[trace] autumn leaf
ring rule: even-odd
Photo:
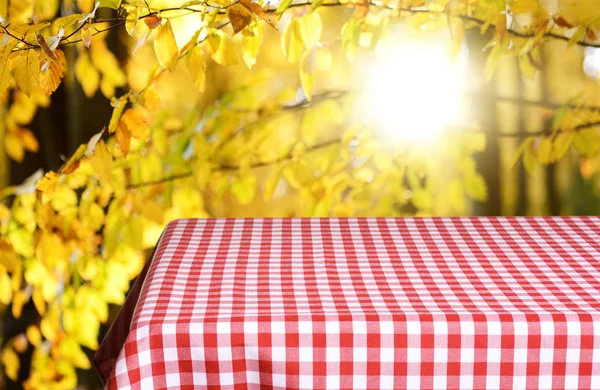
[[[14,67],[13,73],[16,81],[20,89],[29,97],[37,87],[40,76],[40,63],[38,50],[28,50],[19,52],[13,57]]]
[[[162,21],[162,19],[159,15],[155,14],[149,14],[148,16],[144,18],[144,21],[148,28],[152,30],[157,28],[161,25]],[[137,20],[137,15],[136,18]],[[129,34],[132,35],[134,34]]]
[[[131,133],[126,125],[124,125],[122,121],[117,126],[116,133],[115,138],[116,136],[116,142],[122,152],[126,157],[129,152],[130,148]]]
[[[89,98],[93,97],[97,91],[100,83],[100,75],[97,69],[93,66],[87,53],[82,53],[79,57],[76,62],[75,67],[75,74],[82,87],[83,90],[86,96]]]
[[[231,190],[233,194],[236,198],[240,204],[249,204],[252,200],[254,198],[256,186],[256,177],[250,173],[248,173],[241,175],[237,176],[232,180],[231,185]]]
[[[57,59],[56,61],[50,63],[48,68],[46,72],[41,74],[40,79],[40,86],[45,94],[49,96],[57,89],[61,82],[66,70],[66,61],[64,53],[58,48],[54,53]]]
[[[36,185],[36,190],[46,193],[53,193],[59,180],[61,177],[61,175],[49,170],[42,179],[40,179]]]
[[[170,21],[168,19],[165,24],[157,29],[157,32],[154,38],[154,50],[158,61],[162,67],[168,70],[172,70],[177,65],[179,58],[179,53],[175,38],[172,29]]]
[[[251,11],[255,15],[275,29],[277,29],[276,25],[272,21],[269,14],[261,5],[250,0],[241,0],[239,3]]]
[[[125,126],[131,137],[139,139],[146,139],[150,134],[150,128],[143,115],[139,110],[132,108],[127,109],[121,118],[120,123]]]
[[[7,44],[1,47],[0,48],[0,64],[4,64],[0,68],[0,98],[4,95],[9,85],[11,67],[9,62],[9,58],[18,41],[13,39],[9,39]]]
[[[235,46],[232,42],[230,38],[224,35],[212,34],[213,40],[217,40],[217,48],[211,58],[216,62],[222,65],[227,66],[236,65],[238,62],[238,55],[237,50]]]
[[[131,11],[130,11],[126,18],[126,29],[127,33],[131,36],[135,36],[135,29],[139,20],[139,13],[141,8],[140,7],[136,7]],[[145,23],[148,24],[148,22]]]
[[[204,92],[206,77],[206,62],[199,46],[195,46],[188,53],[185,64],[188,71],[195,85],[200,92]]]
[[[240,7],[236,8],[237,7],[230,7],[227,11],[228,17],[235,33],[242,31],[245,27],[249,25],[252,19],[251,14],[246,10]]]
[[[111,183],[111,179],[113,166],[113,160],[112,156],[108,150],[103,140],[100,140],[96,146],[93,155],[90,160],[91,165],[94,171],[98,176],[101,181],[107,183]]]

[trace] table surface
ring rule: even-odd
[[[289,219],[232,219],[176,220],[167,226],[152,257],[94,360],[109,388],[391,388],[600,388],[600,217],[463,217],[457,218]]]

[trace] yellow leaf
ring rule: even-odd
[[[552,160],[552,141],[550,137],[545,137],[541,139],[541,140],[536,151],[537,157],[539,162],[543,164],[549,164]]]
[[[240,204],[249,204],[254,197],[255,193],[256,181],[256,177],[250,173],[246,173],[246,174],[235,176],[231,183],[231,190],[233,194],[236,198]]]
[[[206,62],[199,46],[194,46],[196,47],[192,48],[186,57],[186,67],[195,85],[200,92],[204,92],[205,87],[206,75]]]
[[[15,293],[12,302],[12,313],[15,318],[20,318],[24,304],[29,300],[28,296],[24,291],[20,290]]]
[[[577,44],[582,41],[583,38],[587,31],[587,29],[585,26],[581,26],[577,28],[577,30],[573,34],[569,40],[567,44],[567,48],[571,48],[575,46]]]
[[[46,312],[46,304],[41,292],[38,288],[32,293],[32,299],[35,307],[38,312],[41,316],[44,316]]]
[[[12,298],[12,285],[10,277],[4,268],[0,272],[0,302],[5,305],[9,304]]]
[[[0,239],[0,264],[5,267],[8,272],[13,272],[18,262],[17,257],[15,251],[9,241],[5,239]]]
[[[20,163],[23,161],[24,155],[24,148],[20,140],[16,135],[12,133],[7,133],[4,140],[4,145],[7,155],[12,159]]]
[[[241,31],[247,26],[249,25],[252,19],[252,16],[248,10],[241,6],[235,5],[228,8],[227,13],[229,20],[230,21],[235,34]]]
[[[64,54],[61,49],[57,49],[54,53],[58,59],[49,63],[48,70],[44,73],[42,72],[40,79],[40,86],[45,94],[49,96],[57,89],[61,82],[66,70],[66,59]]]
[[[244,34],[242,40],[242,56],[244,61],[248,68],[252,68],[256,63],[256,58],[259,52],[263,37],[262,24],[257,23],[251,34]]]
[[[230,38],[223,34],[221,35],[213,34],[212,37],[218,37],[218,47],[212,56],[213,60],[218,63],[225,66],[230,66],[238,64],[238,55],[237,50],[235,46],[230,39]]]
[[[34,325],[30,325],[26,330],[26,334],[27,338],[32,345],[36,347],[40,346],[42,342],[42,337],[40,331],[38,327]]]
[[[118,124],[125,109],[127,105],[128,97],[126,94],[118,99],[112,99],[111,104],[114,109],[110,120],[108,129],[110,134],[115,132]]]
[[[11,67],[10,65],[9,58],[18,41],[14,39],[9,39],[7,44],[1,47],[0,48],[0,64],[3,64],[0,67],[0,98],[3,97],[9,85]],[[3,33],[2,38],[6,37]]]
[[[537,68],[533,65],[529,56],[528,55],[524,55],[519,58],[519,64],[522,74],[529,78],[529,79],[534,80],[537,73]]]
[[[53,193],[59,180],[62,175],[55,173],[57,172],[49,171],[44,176],[42,179],[40,179],[36,185],[36,190],[45,193],[49,193],[49,194]]]
[[[273,196],[278,185],[281,179],[282,172],[280,167],[276,167],[271,169],[266,179],[265,180],[263,198],[264,196],[264,200],[270,200]]]
[[[20,255],[26,258],[32,257],[34,252],[33,241],[33,235],[23,228],[18,229],[14,229],[9,232],[8,238],[15,252]]]
[[[139,7],[135,7],[132,11],[130,11],[126,18],[126,29],[127,33],[131,36],[135,36],[135,29],[138,22],[139,15],[140,9]]]
[[[126,110],[121,119],[120,123],[124,125],[129,131],[131,135],[131,137],[139,139],[145,139],[149,137],[150,133],[150,128],[143,115],[139,110],[132,108]]]
[[[52,23],[52,31],[57,31],[61,28],[67,29],[69,27],[73,25],[82,20],[85,16],[85,14],[79,13],[75,14],[73,14],[55,19]]]
[[[83,53],[77,60],[75,66],[75,74],[82,87],[83,90],[86,96],[89,98],[93,97],[98,89],[100,81],[100,75],[97,69],[93,66],[87,53]]]
[[[16,81],[20,89],[29,97],[37,87],[40,75],[39,53],[35,50],[28,50],[19,52],[13,57],[14,67],[13,73]]]
[[[153,200],[149,199],[144,204],[142,211],[142,215],[147,219],[155,222],[161,225],[164,221],[164,215],[163,206]]]
[[[2,362],[4,366],[4,370],[7,376],[13,381],[17,381],[18,374],[20,363],[19,357],[13,349],[9,348],[5,348],[2,355]]]
[[[112,156],[108,150],[103,140],[100,140],[96,146],[93,155],[90,160],[91,165],[94,171],[102,182],[110,183],[112,174],[113,164],[113,160]]]
[[[150,84],[143,92],[141,95],[141,99],[143,107],[149,111],[155,111],[161,107],[161,99],[159,94],[154,84]]]
[[[177,65],[179,58],[179,53],[178,49],[171,25],[170,20],[168,20],[165,24],[159,27],[156,32],[154,39],[154,50],[158,61],[161,66],[166,69],[171,70]]]
[[[586,156],[592,156],[597,152],[600,147],[600,137],[597,132],[595,128],[585,128],[577,131],[572,141],[573,145],[577,151]]]
[[[574,136],[573,132],[560,132],[556,137],[553,144],[553,153],[552,158],[556,161],[563,157],[567,152],[571,146]]]
[[[62,340],[59,345],[59,350],[61,357],[70,363],[75,367],[83,369],[87,369],[91,368],[90,362],[86,355],[76,341],[69,337]]]
[[[301,57],[304,50],[304,46],[302,42],[300,27],[298,20],[294,20],[288,24],[281,36],[281,44],[283,52],[289,62],[294,63],[298,61]]]
[[[302,17],[298,19],[302,41],[305,48],[309,49],[315,46],[318,42],[320,38],[321,34],[322,26],[322,22],[320,16],[318,12],[311,12]]]
[[[469,175],[464,178],[465,187],[465,191],[468,196],[474,199],[479,201],[483,201],[487,200],[488,194],[487,190],[487,186],[484,179],[482,175],[477,173]]]
[[[315,80],[314,76],[314,72],[316,61],[316,49],[313,47],[312,49],[308,50],[304,53],[300,62],[300,78],[302,87],[305,95],[308,101],[311,101],[314,84]]]

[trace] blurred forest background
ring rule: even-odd
[[[600,83],[600,4],[595,1],[539,0],[427,0],[314,2],[184,1],[0,0],[0,88],[0,218],[0,301],[4,304],[2,334],[3,388],[98,388],[89,360],[165,224],[175,217],[210,217],[474,215],[600,215]]]

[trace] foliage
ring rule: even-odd
[[[300,205],[289,215],[322,216],[464,214],[471,200],[486,201],[486,183],[476,169],[473,154],[485,149],[486,138],[476,130],[450,132],[442,144],[430,145],[426,150],[389,144],[353,113],[356,92],[318,88],[321,82],[366,52],[375,51],[393,25],[407,25],[416,31],[447,30],[451,32],[450,50],[457,56],[466,31],[491,32],[485,73],[490,78],[502,56],[517,56],[522,73],[532,78],[540,67],[542,44],[550,40],[564,41],[567,47],[597,47],[600,7],[596,0],[560,1],[556,9],[541,0],[433,0],[280,2],[277,6],[246,0],[206,0],[179,2],[102,0],[94,4],[90,1],[0,0],[0,94],[8,108],[2,124],[6,152],[14,161],[22,161],[26,152],[37,152],[40,146],[28,127],[38,107],[46,107],[65,75],[72,71],[88,97],[99,91],[111,102],[114,112],[107,126],[73,154],[57,172],[37,173],[21,185],[3,189],[0,207],[0,301],[18,318],[25,304],[32,300],[40,319],[18,335],[5,341],[1,359],[7,377],[16,380],[21,355],[30,344],[36,347],[26,388],[74,389],[77,369],[91,368],[85,349],[97,349],[100,324],[108,320],[108,304],[122,305],[130,282],[142,268],[145,250],[154,244],[166,221],[180,217],[206,217],[224,215],[222,204],[269,204],[286,193],[293,193]],[[595,156],[600,146],[598,109],[570,101],[558,107],[552,127],[523,140],[517,157],[531,173],[537,165],[557,162],[572,148],[585,157]],[[216,65],[257,69],[210,106],[199,103],[182,113],[168,107],[159,87],[161,79],[185,67],[188,83],[202,94]],[[145,50],[153,50],[156,64],[145,74],[127,74],[104,40],[108,30],[122,30],[128,35],[132,60]],[[259,66],[261,45],[275,36],[285,57],[296,71],[283,85],[274,82],[268,66]],[[183,17],[196,18],[183,29],[176,23]],[[112,8],[112,17],[97,16]],[[341,16],[344,20],[339,28],[334,24]],[[115,97],[120,87],[128,92]],[[64,56],[69,47],[76,55]],[[326,11],[336,9],[335,19]]]

